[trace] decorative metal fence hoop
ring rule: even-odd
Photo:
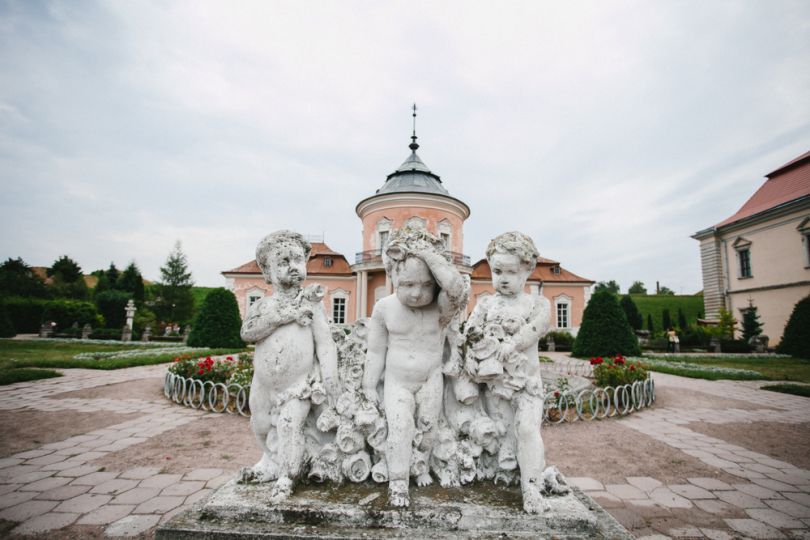
[[[165,397],[177,403],[191,408],[218,413],[238,414],[245,417],[250,417],[249,402],[249,389],[235,383],[227,384],[188,378],[167,372],[164,381],[164,393]]]
[[[649,377],[645,380],[617,387],[597,387],[584,389],[575,394],[567,390],[559,393],[547,392],[543,400],[543,423],[558,425],[566,422],[600,420],[617,416],[624,416],[652,405],[655,400],[655,387],[653,378]],[[183,377],[167,371],[164,381],[164,395],[174,402],[191,408],[218,413],[238,414],[245,417],[250,417],[249,400],[249,388],[235,383],[226,384]]]

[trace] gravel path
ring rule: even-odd
[[[259,454],[245,418],[196,412],[169,402],[162,396],[162,380],[166,366],[147,366],[114,371],[66,370],[64,377],[0,387],[0,536],[55,538],[151,537],[157,525],[210,493],[233,476],[240,466],[253,463]],[[571,482],[593,497],[633,533],[640,538],[810,538],[810,471],[805,469],[810,441],[810,399],[759,390],[757,382],[703,381],[655,373],[657,404],[627,417],[543,427],[548,463],[558,465]]]

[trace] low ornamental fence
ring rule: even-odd
[[[250,417],[249,402],[249,387],[244,387],[235,383],[227,384],[184,377],[167,371],[164,381],[164,394],[168,399],[191,408],[220,413],[238,414],[246,417]]]
[[[543,404],[543,421],[550,424],[560,424],[564,422],[585,421],[626,415],[652,405],[655,399],[655,388],[653,379],[649,376],[646,380],[615,387],[598,387],[582,389],[576,392],[553,390],[546,392]],[[191,408],[218,413],[229,413],[249,417],[249,388],[235,383],[227,384],[188,378],[167,372],[164,382],[164,394],[168,399]]]

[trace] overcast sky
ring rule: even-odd
[[[350,260],[363,248],[355,204],[373,193],[409,154],[410,105],[417,101],[420,157],[473,212],[465,226],[465,252],[477,261],[492,236],[515,228],[532,235],[542,255],[559,261],[569,270],[597,281],[615,279],[626,289],[635,279],[654,289],[656,279],[681,294],[702,289],[698,244],[690,235],[733,214],[764,181],[764,175],[810,148],[810,1],[494,2],[48,2],[0,1],[0,258],[21,256],[28,264],[48,266],[63,253],[77,260],[85,271],[137,261],[147,279],[155,280],[175,240],[181,240],[197,285],[222,286],[221,272],[252,259],[256,242],[279,227],[325,236],[326,242]]]

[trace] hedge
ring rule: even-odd
[[[83,327],[86,323],[92,326],[98,326],[102,323],[95,305],[89,302],[70,300],[54,300],[46,303],[43,315],[43,321],[52,321],[56,322],[58,331],[63,331],[71,327],[74,323],[78,323],[79,328]]]
[[[206,297],[195,320],[187,342],[190,347],[243,347],[244,344],[240,337],[241,321],[235,296],[229,291],[223,288],[218,288],[211,291]]]
[[[10,297],[2,301],[5,306],[12,324],[17,333],[34,333],[38,332],[43,320],[43,312],[48,301],[40,299],[35,299],[16,297]]]
[[[613,356],[619,354],[627,356],[640,355],[640,350],[638,341],[616,296],[607,290],[594,293],[584,311],[582,324],[574,343],[572,355],[576,357]]]

